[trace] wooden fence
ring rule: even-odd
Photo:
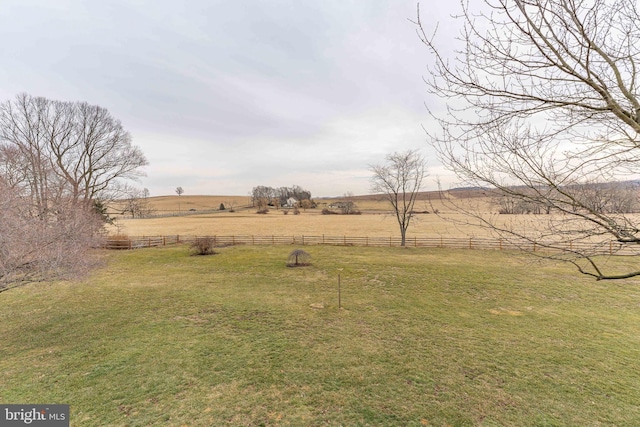
[[[119,237],[104,239],[104,249],[132,249],[165,246],[186,243],[192,243],[201,238],[212,238],[216,247],[235,245],[308,245],[359,246],[382,247],[401,247],[401,237],[364,237],[342,236],[316,236],[294,235],[290,236],[258,235],[202,236],[182,235],[161,236]],[[428,248],[474,249],[487,250],[507,250],[548,251],[554,249],[548,245],[523,240],[519,242],[511,240],[467,237],[410,237],[406,239],[405,247]],[[612,241],[600,243],[595,250],[597,254],[637,255],[640,249]],[[594,251],[593,243],[584,242],[568,242],[554,246],[556,250]]]

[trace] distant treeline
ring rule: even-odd
[[[251,198],[253,206],[257,206],[266,201],[268,205],[278,204],[279,206],[283,206],[287,205],[289,200],[294,198],[297,203],[303,200],[311,200],[311,192],[297,185],[293,185],[292,187],[279,187],[277,188],[265,186],[257,186],[252,189],[251,194]]]

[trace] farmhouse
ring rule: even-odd
[[[285,204],[282,206],[285,207],[292,208],[297,206],[298,204],[298,200],[292,197],[291,197],[287,199]]]

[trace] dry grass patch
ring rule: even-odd
[[[178,217],[118,220],[119,231],[133,236],[152,235],[267,235],[348,236],[377,237],[400,236],[396,218],[389,214],[335,215],[323,215],[318,211],[309,210],[298,215],[283,215],[276,210],[265,215],[243,212],[230,213],[224,212],[206,215],[194,215]],[[456,225],[432,214],[422,214],[415,217],[415,222],[408,228],[408,236],[439,236],[450,237],[487,236],[488,232],[470,226]],[[464,220],[464,216],[458,215],[460,221]]]
[[[383,237],[399,236],[398,224],[383,196],[356,196],[354,200],[363,215],[322,215],[321,211],[332,203],[342,199],[318,199],[318,208],[305,210],[298,215],[282,215],[283,210],[272,209],[265,215],[257,215],[254,208],[238,208],[236,212],[222,211],[209,214],[145,219],[119,219],[116,227],[112,227],[111,231],[135,236],[166,235],[285,235]],[[427,193],[416,205],[416,212],[432,212],[416,214],[413,223],[408,230],[408,236],[479,237],[490,237],[490,231],[470,225],[468,217],[451,211],[451,206],[446,205],[432,193]],[[177,211],[179,199],[185,212],[187,206],[193,206],[197,209],[216,209],[227,200],[234,200],[237,207],[249,204],[248,197],[234,196],[183,196],[150,197],[152,207],[161,211]],[[465,192],[453,192],[448,197],[486,211],[490,214],[492,207],[487,197],[465,197]],[[547,221],[545,215],[492,215],[502,225],[509,223],[526,225],[532,221]],[[439,210],[443,217],[432,213],[435,209]]]

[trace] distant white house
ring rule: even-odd
[[[292,208],[297,206],[298,204],[298,200],[292,197],[290,197],[286,202],[284,206],[285,207]]]

